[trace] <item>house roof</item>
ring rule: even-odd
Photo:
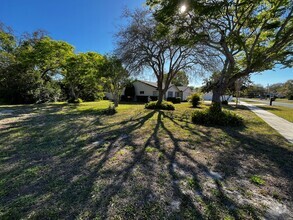
[[[188,86],[177,86],[178,89],[183,92],[189,88]]]
[[[146,81],[140,80],[136,80],[150,86],[157,88],[157,83],[153,82]]]
[[[141,80],[135,80],[141,82],[147,85],[151,86],[155,88],[157,88],[157,82],[153,82]],[[188,86],[177,86],[173,84],[170,84],[168,89],[172,87],[173,86],[175,86],[178,90],[183,92],[189,88]]]

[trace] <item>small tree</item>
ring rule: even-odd
[[[134,86],[131,82],[127,84],[125,88],[125,95],[128,101],[129,101],[129,99],[130,97],[130,101],[131,99],[132,101],[135,96],[135,88]]]
[[[108,56],[110,57],[105,57],[105,62],[102,68],[105,79],[105,87],[113,96],[114,106],[117,107],[119,103],[122,93],[123,90],[128,83],[129,85],[129,74],[127,70],[123,67],[122,63],[117,57],[113,56]]]

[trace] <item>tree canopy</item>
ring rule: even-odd
[[[64,71],[62,72],[64,76],[64,81],[65,85],[69,88],[69,100],[76,100],[77,98],[81,98],[87,101],[93,101],[99,99],[103,97],[103,88],[102,83],[103,72],[100,70],[105,60],[103,56],[97,53],[93,52],[89,52],[87,53],[83,53],[75,54],[71,56],[66,60],[66,64],[64,67]]]
[[[147,3],[153,8],[156,19],[164,24],[168,29],[163,31],[166,33],[171,33],[178,38],[180,43],[197,46],[198,42],[204,44],[218,54],[219,70],[210,81],[210,85],[213,92],[213,102],[220,103],[220,97],[231,84],[235,83],[236,80],[252,73],[271,69],[278,64],[288,67],[292,67],[292,56],[293,26],[292,22],[293,2],[289,0],[273,0],[269,1],[261,0],[232,0],[210,1],[200,0],[196,1],[188,0],[184,1],[186,11],[179,10],[182,6],[180,2],[168,0],[148,0]]]
[[[160,38],[158,29],[165,28],[155,21],[153,17],[148,11],[141,10],[137,10],[133,13],[129,13],[127,17],[130,19],[129,24],[121,30],[118,34],[116,55],[125,65],[127,69],[132,73],[136,73],[140,72],[144,69],[151,69],[156,77],[157,79],[159,96],[158,99],[158,103],[162,102],[163,97],[171,82],[180,71],[191,72],[200,62],[203,66],[210,67],[205,65],[207,57],[208,51],[207,49],[200,45],[191,48],[183,45],[174,45],[172,37],[168,35]]]
[[[187,73],[183,71],[179,71],[173,79],[172,78],[171,84],[173,84],[177,86],[188,86],[189,82],[189,79],[187,74],[185,74]],[[166,79],[167,78],[167,74],[164,74],[164,79]]]
[[[101,81],[102,76],[101,67],[104,60],[103,56],[94,52],[75,54],[73,46],[63,41],[58,41],[51,38],[43,31],[36,31],[30,34],[26,34],[20,37],[16,37],[11,29],[0,23],[0,101],[7,103],[38,103],[61,100],[80,98],[87,100],[93,100],[102,98],[105,94],[101,93],[104,87]]]
[[[123,67],[121,60],[114,56],[105,56],[105,61],[103,65],[102,70],[104,74],[105,80],[105,90],[109,92],[113,95],[114,106],[117,107],[119,103],[123,90],[129,83],[130,81],[129,76],[130,76],[128,71]]]

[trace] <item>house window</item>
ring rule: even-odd
[[[153,91],[153,96],[158,96],[158,91]]]
[[[175,92],[175,97],[180,97],[180,93],[179,92]]]
[[[168,97],[173,97],[173,91],[168,91]]]
[[[144,91],[140,91],[140,94],[144,94]]]

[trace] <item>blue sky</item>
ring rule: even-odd
[[[109,53],[114,49],[115,45],[113,35],[117,32],[117,28],[122,24],[121,14],[125,8],[133,9],[139,7],[143,7],[145,0],[1,0],[0,15],[0,21],[11,27],[15,30],[16,35],[20,35],[24,32],[31,32],[37,29],[42,29],[48,31],[50,36],[55,39],[66,41],[75,46],[77,52],[95,51],[102,54]],[[261,74],[253,74],[251,78],[255,83],[259,83],[264,85],[276,83],[280,82],[284,82],[289,79],[293,79],[293,69],[277,69],[274,71],[267,71]],[[191,84],[201,86],[201,79],[196,80],[192,80]],[[146,75],[144,79],[150,79]]]

